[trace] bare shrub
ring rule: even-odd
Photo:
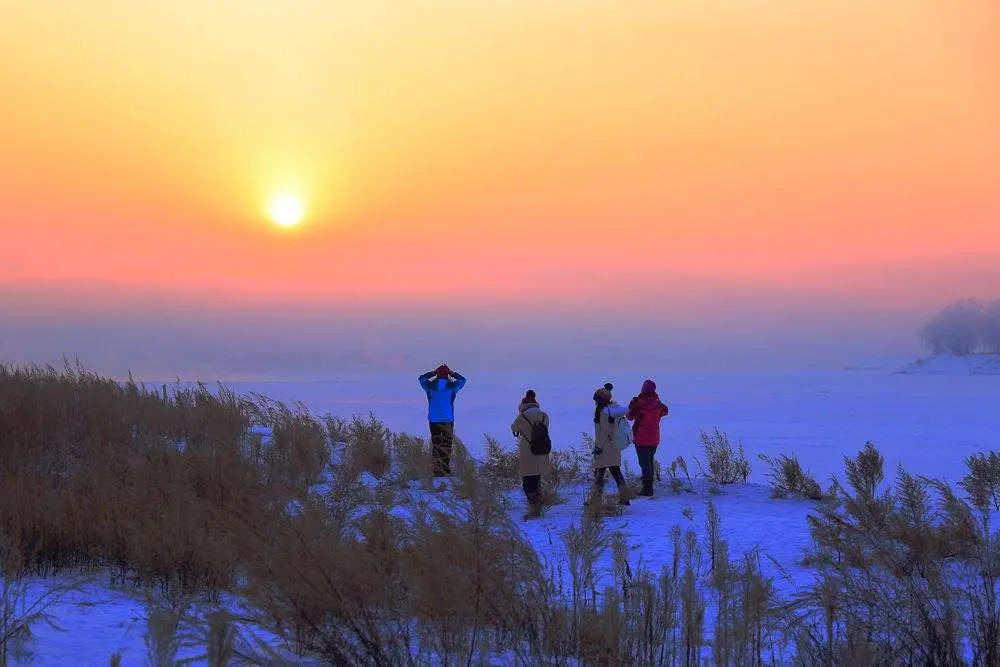
[[[32,657],[31,645],[34,639],[34,629],[39,623],[59,630],[55,618],[50,612],[51,607],[68,594],[79,589],[81,581],[76,577],[61,576],[49,581],[37,582],[34,591],[27,567],[28,562],[18,544],[0,534],[0,666],[29,661]]]
[[[762,665],[766,662],[773,662],[773,658],[780,650],[783,626],[783,606],[777,595],[772,578],[764,575],[760,563],[760,554],[755,550],[745,554],[742,560],[730,568],[733,589],[726,598],[729,603],[716,609],[717,616],[729,617],[724,623],[726,640],[724,644],[732,658],[730,664],[744,665],[749,664]]]
[[[799,595],[794,605],[799,609],[793,632],[800,659],[828,664],[905,661],[919,664],[954,665],[963,664],[965,633],[963,617],[972,615],[971,626],[991,629],[998,614],[994,595],[996,580],[992,568],[983,567],[983,545],[994,541],[974,524],[970,507],[961,501],[941,482],[916,478],[899,469],[894,489],[879,490],[884,478],[883,459],[870,441],[856,457],[845,460],[849,489],[834,481],[833,496],[819,505],[819,515],[808,517],[815,548],[809,558],[820,573],[813,586]],[[984,656],[995,650],[995,633],[987,637],[972,632],[973,653]],[[940,505],[936,514],[930,489],[937,490]],[[972,603],[971,596],[983,604]]]
[[[711,435],[702,430],[699,432],[705,459],[705,465],[700,460],[696,460],[704,476],[714,483],[722,485],[734,484],[738,481],[745,483],[750,475],[751,465],[744,452],[742,442],[738,443],[736,448],[731,444],[727,434],[716,427]]]
[[[670,464],[667,469],[667,475],[668,483],[675,494],[676,493],[685,492],[690,493],[694,493],[693,485],[687,465],[684,459],[680,455],[670,462]],[[679,473],[683,473],[684,477],[682,480]]]
[[[721,529],[721,520],[713,498],[709,497],[706,504],[706,535],[705,544],[709,557],[709,573],[713,573],[716,568],[717,560],[723,561],[723,568],[728,564],[728,543],[722,538]]]
[[[322,420],[329,442],[335,445],[346,445],[351,435],[351,431],[353,419],[349,420],[344,417],[333,415],[325,415]]]
[[[427,482],[432,479],[432,467],[430,447],[424,439],[407,434],[395,433],[390,436],[390,451],[395,464],[397,478],[402,482],[422,481]]]
[[[803,497],[814,500],[820,500],[823,496],[820,485],[813,477],[803,470],[796,456],[782,454],[777,457],[771,457],[759,453],[759,457],[769,468],[768,476],[774,497],[784,498],[791,494],[797,494]]]
[[[204,386],[176,388],[173,393],[148,389],[130,381],[121,385],[73,367],[58,371],[50,367],[0,368],[0,422],[5,425],[5,446],[0,453],[0,528],[23,545],[35,545],[29,570],[39,571],[108,564],[144,577],[180,577],[193,586],[226,586],[235,574],[235,563],[227,541],[224,514],[217,509],[252,493],[260,497],[261,474],[250,462],[253,448],[247,446],[251,420],[242,401],[228,391],[211,392]]]
[[[237,648],[237,633],[233,615],[222,611],[211,613],[207,619],[207,625],[203,641],[206,651],[203,657],[210,667],[225,667],[233,662],[239,655]]]
[[[974,665],[1000,665],[1000,546],[993,524],[994,512],[999,509],[998,492],[1000,485],[1000,456],[995,452],[966,458],[968,472],[958,485],[968,493],[971,506],[959,502],[945,485],[939,482],[935,483],[941,497],[945,516],[944,529],[949,537],[965,545],[957,552],[963,556],[962,580],[957,587],[966,610]]]
[[[623,495],[630,500],[636,497],[642,486],[640,473],[633,469],[629,461],[623,458],[621,469],[625,483],[619,491],[619,495]]]
[[[147,613],[147,630],[145,636],[145,641],[148,662],[156,667],[167,667],[175,664],[184,639],[181,633],[183,610],[166,607],[151,607]]]
[[[969,472],[959,483],[960,487],[967,492],[974,506],[981,509],[991,507],[1000,512],[1000,454],[993,451],[986,454],[977,454],[966,458],[965,463]]]
[[[846,477],[855,494],[858,503],[875,503],[878,488],[884,479],[884,459],[873,442],[869,441],[853,460],[845,456]]]
[[[329,428],[314,417],[304,405],[300,404],[290,407],[278,401],[252,393],[243,403],[254,425],[268,429],[271,433],[268,444],[263,454],[267,468],[267,482],[272,485],[279,485],[294,493],[300,494],[318,483],[324,470],[331,460],[332,443],[328,440]],[[356,434],[357,420],[349,430],[348,440]]]
[[[572,526],[563,534],[568,556],[570,578],[567,609],[558,599],[549,599],[545,608],[566,610],[558,613],[561,623],[549,625],[545,643],[546,652],[533,654],[533,664],[633,664],[643,665],[680,664],[685,649],[681,615],[682,574],[684,557],[681,530],[675,526],[672,533],[674,548],[673,562],[663,566],[658,575],[647,568],[641,559],[633,565],[625,536],[619,532],[608,533],[601,521],[585,521],[579,528]],[[609,585],[599,586],[597,563],[610,550],[612,580]]]
[[[592,638],[580,652],[580,658],[591,664],[613,664],[670,665],[679,664],[683,648],[681,588],[682,550],[680,529],[675,526],[672,535],[674,550],[673,562],[664,565],[658,575],[647,568],[640,558],[633,568],[624,535],[616,533],[611,534],[612,569],[616,585],[606,587],[601,595],[599,608],[594,610],[588,618],[600,620],[598,626],[589,630]]]
[[[354,415],[346,431],[346,442],[345,461],[351,468],[351,474],[360,474],[366,472],[377,478],[383,478],[389,473],[391,465],[390,434],[384,424],[372,414],[366,420]]]
[[[706,612],[706,599],[699,583],[702,556],[698,543],[697,534],[692,530],[685,532],[684,545],[684,561],[681,588],[681,628],[684,663],[688,665],[701,663],[701,654],[704,641],[704,628]]]
[[[513,489],[520,481],[518,455],[517,449],[505,450],[501,444],[494,438],[487,435],[485,439],[485,459],[480,467],[481,474],[487,479],[508,490]]]
[[[524,605],[544,577],[539,561],[512,523],[508,513],[489,485],[478,482],[474,469],[464,457],[456,460],[455,493],[436,496],[432,503],[407,507],[407,519],[398,518],[395,503],[405,497],[376,490],[355,497],[353,507],[344,512],[333,497],[305,505],[300,514],[269,523],[270,535],[263,549],[249,564],[247,594],[261,621],[301,650],[334,663],[411,664],[449,663],[486,653],[488,638],[509,633],[519,637],[509,640],[519,647],[524,644],[523,627],[534,615]],[[244,539],[258,544],[263,537],[250,527]]]
[[[584,521],[580,528],[571,525],[564,531],[562,537],[567,550],[568,569],[570,576],[570,617],[572,621],[570,628],[570,641],[576,645],[573,652],[592,660],[602,659],[608,661],[613,650],[607,633],[602,633],[602,618],[600,612],[600,596],[598,588],[597,561],[610,545],[611,536],[605,532],[603,525],[600,521]]]
[[[452,480],[450,487],[443,482],[437,486],[438,491],[451,489],[458,499],[469,500],[481,496],[487,496],[496,499],[496,490],[479,473],[479,465],[462,441],[456,437],[453,445],[451,458]]]
[[[772,580],[762,575],[758,552],[752,551],[736,562],[730,560],[728,541],[723,538],[720,516],[713,500],[709,498],[707,503],[705,547],[710,558],[708,586],[714,593],[715,628],[712,637],[712,654],[714,664],[731,665],[763,664],[766,650],[773,653],[778,643],[781,615]]]
[[[589,456],[577,450],[553,450],[550,454],[550,465],[547,473],[541,477],[540,504],[544,508],[566,503],[564,488],[572,484],[591,483],[591,472],[589,464]]]
[[[576,449],[568,450],[553,450],[550,455],[550,469],[544,480],[548,486],[558,489],[571,484],[590,483],[592,476],[590,465],[590,454]]]

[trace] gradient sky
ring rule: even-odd
[[[402,326],[441,311],[502,320],[540,307],[555,313],[547,325],[584,326],[588,313],[603,321],[646,304],[657,327],[719,324],[718,311],[736,312],[729,320],[779,325],[797,313],[852,311],[856,317],[888,312],[903,323],[960,296],[995,296],[1000,290],[1000,14],[996,0],[789,0],[608,1],[238,0],[139,2],[132,0],[0,0],[0,295],[23,328],[146,313],[174,321],[229,317],[225,308],[262,313],[280,303],[303,328],[310,310],[398,318]],[[307,224],[290,232],[271,226],[262,210],[270,193],[297,190],[308,204]],[[24,339],[8,334],[7,354]]]

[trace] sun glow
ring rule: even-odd
[[[301,199],[293,194],[285,193],[281,193],[273,196],[268,203],[268,213],[273,223],[280,227],[289,228],[297,226],[304,217],[305,207]]]

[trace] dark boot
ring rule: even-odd
[[[630,491],[626,485],[626,481],[619,467],[615,466],[610,469],[616,484],[619,499],[618,504],[621,505],[630,505],[629,497],[630,495]]]

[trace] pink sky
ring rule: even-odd
[[[10,4],[0,25],[0,87],[6,94],[0,125],[0,287],[6,295],[47,295],[33,310],[119,309],[154,298],[165,306],[281,303],[303,310],[365,304],[378,310],[450,307],[469,316],[528,307],[585,313],[597,296],[625,313],[654,303],[661,320],[701,322],[713,300],[733,309],[762,308],[760,313],[824,305],[917,316],[959,296],[995,296],[1000,287],[1000,10],[989,0],[804,0],[800,2],[709,0],[697,3],[356,1],[280,0],[156,3],[55,1]],[[308,208],[303,226],[277,230],[264,213],[266,198],[282,189],[297,192]]]

